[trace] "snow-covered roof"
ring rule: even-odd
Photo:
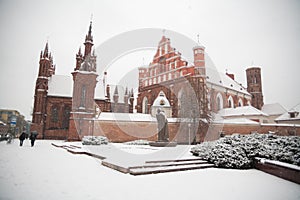
[[[283,107],[283,106],[278,103],[275,103],[271,104],[264,104],[262,108],[262,112],[263,112],[269,115],[280,115],[288,111]]]
[[[210,67],[208,67],[206,68],[207,82],[209,83],[220,86],[220,87],[224,87],[228,89],[236,91],[246,95],[251,96],[247,91],[245,87],[244,87],[239,83],[229,77],[228,75],[221,73],[214,69]]]
[[[277,121],[281,121],[294,120],[292,121],[296,120],[300,120],[300,102],[299,104],[295,106],[291,109],[283,114],[274,120]],[[291,112],[298,113],[298,115],[294,116],[296,117],[291,118],[290,113],[293,113]]]
[[[222,119],[214,120],[213,123],[222,124],[249,124],[253,125],[252,124],[256,125],[260,123],[253,121],[249,119],[243,118],[235,118],[233,119]]]
[[[223,117],[240,116],[267,116],[269,115],[259,110],[254,107],[250,106],[241,106],[243,107],[230,108],[226,108],[219,111],[218,114],[222,116]]]
[[[68,97],[70,97],[71,98],[73,94],[73,80],[72,76],[62,75],[53,75],[49,78],[48,89],[48,96]],[[95,93],[95,99],[105,99],[105,89],[103,86],[103,81],[98,81],[96,86]]]
[[[61,75],[52,75],[49,80],[48,87],[48,96],[52,96],[67,97],[72,97],[73,87],[73,80],[71,76]]]
[[[149,122],[156,122],[156,118],[152,117],[150,114],[134,113],[121,113],[107,112],[103,112],[99,115],[98,120],[109,121],[132,121]]]

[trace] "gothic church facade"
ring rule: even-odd
[[[163,36],[159,42],[157,50],[151,63],[146,67],[139,67],[139,91],[136,108],[138,113],[151,113],[151,107],[158,96],[163,93],[170,102],[172,110],[172,117],[178,118],[185,117],[191,118],[197,116],[207,118],[208,113],[212,112],[216,113],[223,108],[233,108],[243,106],[251,105],[257,109],[261,109],[263,102],[261,72],[259,67],[251,67],[246,70],[247,80],[247,88],[235,81],[234,74],[222,74],[215,70],[206,66],[206,62],[205,47],[201,45],[197,45],[192,50],[194,59],[192,64],[182,58],[181,53],[171,46],[170,39]]]
[[[81,47],[76,55],[76,64],[72,76],[55,74],[56,67],[53,62],[53,57],[49,51],[48,42],[46,44],[44,51],[41,52],[40,57],[38,75],[36,82],[35,89],[34,102],[32,118],[31,131],[38,131],[38,138],[49,139],[78,139],[78,134],[88,134],[91,122],[94,118],[97,112],[121,112],[126,113],[133,112],[133,92],[126,89],[125,94],[121,94],[124,99],[119,98],[118,86],[111,86],[102,81],[98,81],[98,75],[96,71],[96,56],[93,50],[92,21],[84,42],[84,53],[81,53]],[[108,75],[105,72],[102,80]]]

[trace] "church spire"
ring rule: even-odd
[[[118,103],[119,98],[118,87],[116,84],[113,97],[114,103]]]
[[[45,58],[48,57],[48,41],[47,41],[44,51],[43,57]]]
[[[90,21],[90,24],[88,34],[86,37],[86,42],[89,41],[93,42],[92,31],[92,21]]]
[[[88,56],[86,55],[91,54],[91,51],[93,44],[92,28],[92,22],[91,20],[89,28],[88,33],[86,36],[85,43],[84,42],[85,47],[85,51],[84,56]]]

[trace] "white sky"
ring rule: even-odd
[[[262,67],[263,89],[265,103],[281,103],[285,108],[289,109],[300,102],[299,80],[300,68],[298,62],[300,50],[300,2],[296,0],[248,0],[228,0],[224,1],[210,0],[189,0],[173,1],[152,0],[147,1],[135,0],[118,1],[114,0],[100,1],[96,0],[76,1],[50,1],[30,0],[26,1],[6,0],[0,0],[0,42],[1,46],[0,51],[1,68],[0,79],[0,108],[18,109],[27,119],[31,119],[30,113],[33,105],[34,87],[37,76],[40,51],[44,49],[47,39],[57,67],[56,74],[63,74],[70,75],[75,65],[75,55],[83,42],[88,29],[90,18],[93,13],[93,31],[95,47],[118,34],[140,28],[159,28],[175,31],[195,40],[197,40],[196,34],[200,34],[200,41],[206,48],[207,52],[217,67],[219,71],[223,72],[227,69],[235,74],[238,81],[246,85],[245,74],[245,69],[253,63]],[[145,57],[145,63],[149,62],[149,58]],[[141,65],[143,58],[138,58]],[[136,65],[136,59],[132,65]]]

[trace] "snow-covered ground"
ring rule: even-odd
[[[29,141],[25,139],[25,143],[23,147],[18,147],[18,139],[11,144],[7,144],[4,142],[0,142],[0,200],[16,199],[29,200],[68,199],[93,200],[128,199],[132,200],[137,199],[209,199],[254,200],[266,199],[279,200],[296,200],[300,199],[300,185],[287,181],[254,169],[248,170],[208,169],[140,176],[134,176],[127,174],[123,174],[101,165],[101,161],[85,155],[74,155],[61,148],[56,148],[50,144],[54,141],[40,140],[36,141],[36,146],[30,147]]]

